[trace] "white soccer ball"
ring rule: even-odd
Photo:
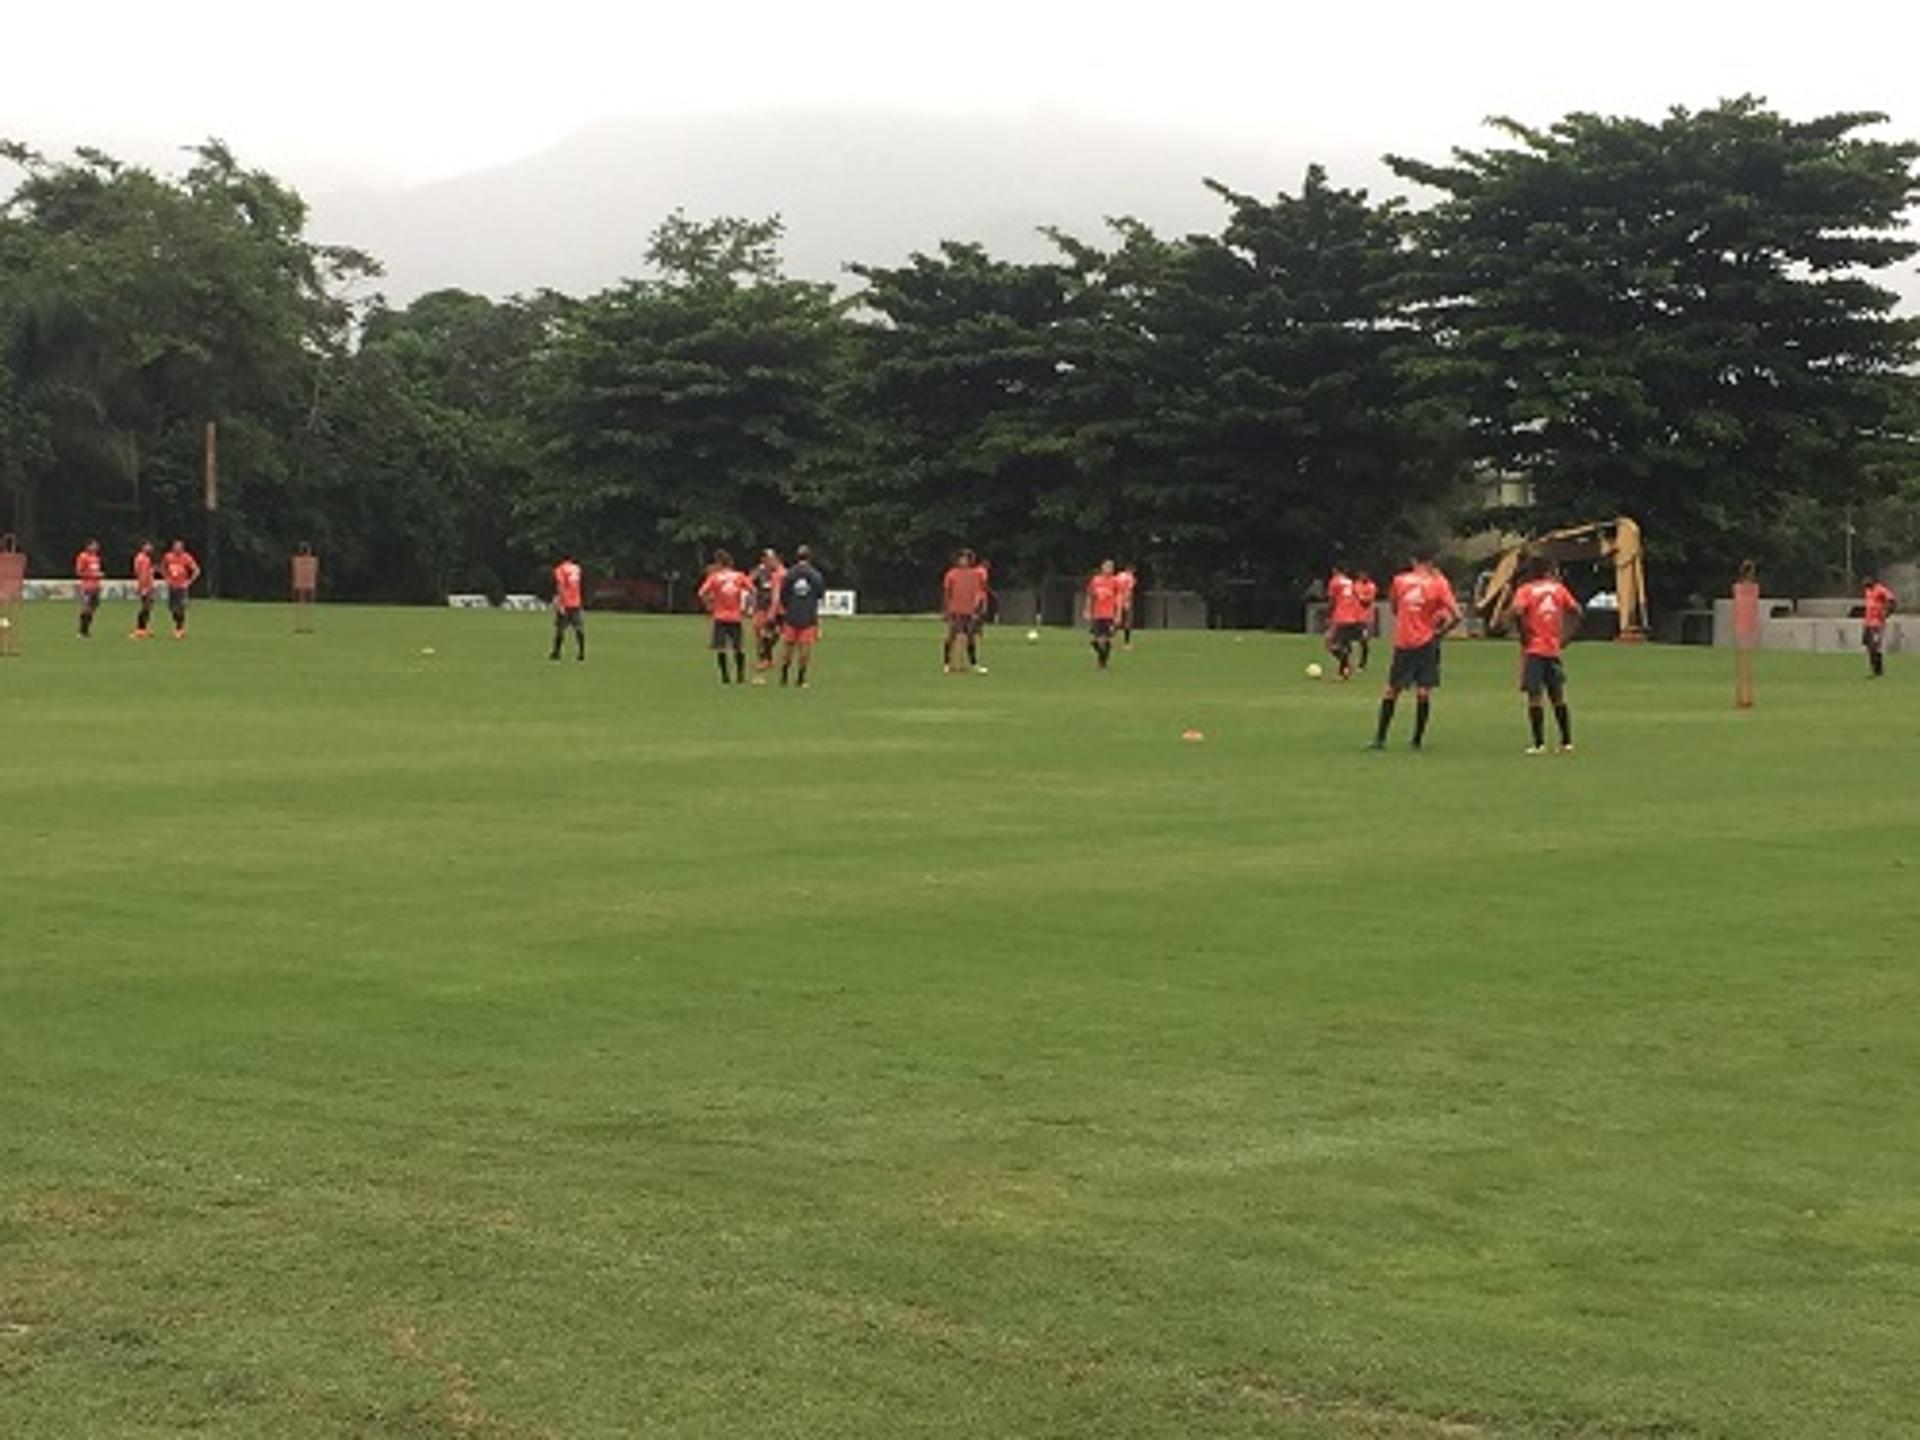
[[[1317,680],[1323,676],[1323,668],[1318,662],[1309,662],[1304,669],[1308,678]]]
[[[9,630],[12,626],[12,622],[10,618],[6,617],[0,617],[0,630]]]
[[[1037,642],[1040,637],[1040,632],[1036,629],[1030,629],[1026,635],[1026,640],[1030,643]]]
[[[433,656],[436,652],[433,646],[422,647],[420,654],[428,656]]]

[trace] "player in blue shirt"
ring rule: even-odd
[[[780,685],[789,685],[789,670],[798,655],[798,688],[806,688],[811,651],[819,636],[819,611],[824,592],[824,578],[812,564],[810,548],[802,545],[795,551],[795,564],[785,571],[780,590],[781,635],[783,646],[780,670]]]

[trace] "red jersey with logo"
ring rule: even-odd
[[[168,550],[162,560],[163,574],[170,590],[184,593],[198,577],[200,570],[198,563],[189,552]]]
[[[753,582],[747,574],[731,567],[711,571],[703,581],[697,594],[715,621],[737,623],[741,621],[753,591]]]
[[[575,610],[582,608],[582,569],[576,562],[564,561],[555,566],[553,573],[556,602],[562,610]]]
[[[1331,608],[1330,620],[1333,625],[1350,625],[1366,623],[1369,617],[1367,605],[1363,605],[1359,597],[1357,584],[1342,572],[1336,571],[1329,580],[1327,589]]]
[[[1354,585],[1356,599],[1362,610],[1362,619],[1370,622],[1378,595],[1378,588],[1375,582],[1368,580],[1355,580]]]
[[[953,566],[943,575],[943,598],[944,614],[970,616],[978,614],[985,608],[988,592],[988,572],[983,565]]]
[[[1513,612],[1519,626],[1525,654],[1546,658],[1557,658],[1562,654],[1563,635],[1566,618],[1577,611],[1577,600],[1561,582],[1549,578],[1525,583],[1516,590],[1513,602]]]
[[[1137,581],[1136,575],[1122,570],[1113,577],[1119,586],[1119,604],[1123,611],[1131,608]]]
[[[154,589],[154,563],[150,554],[144,551],[135,553],[132,567],[137,593],[143,597],[151,595]]]
[[[1866,588],[1863,595],[1864,607],[1864,624],[1870,628],[1882,627],[1897,602],[1895,594],[1885,584],[1876,582]]]
[[[74,569],[82,590],[90,592],[100,590],[103,571],[99,554],[89,550],[83,550],[76,555]]]
[[[1096,620],[1113,620],[1118,618],[1121,591],[1117,575],[1095,574],[1089,581],[1086,588],[1089,618]]]
[[[1392,585],[1391,597],[1396,619],[1395,648],[1416,649],[1431,643],[1436,637],[1442,623],[1457,612],[1458,608],[1454,593],[1445,576],[1432,569],[1414,569],[1396,576]]]

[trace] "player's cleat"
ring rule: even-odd
[[[1526,748],[1524,754],[1531,756],[1537,756],[1546,753],[1546,747],[1543,745],[1534,745]]]
[[[750,682],[752,686],[765,686],[767,682],[764,676],[756,674]]]
[[[983,665],[976,665],[972,667],[972,673],[982,675],[989,673],[987,667]]]
[[[1559,746],[1559,753],[1564,754],[1570,754],[1574,752],[1575,748],[1572,743],[1566,743]]]
[[[1379,740],[1375,740],[1368,743],[1365,748],[1370,751],[1380,752],[1386,749],[1385,741]]]

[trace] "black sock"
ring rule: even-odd
[[[1529,705],[1528,710],[1528,716],[1534,748],[1540,748],[1544,746],[1544,711],[1539,705]]]
[[[737,681],[744,683],[745,667],[745,659],[744,650],[736,650],[733,652],[735,675]]]
[[[807,665],[803,661],[798,669],[797,681],[799,685],[805,686],[807,682]]]
[[[780,683],[783,687],[789,684],[789,664],[783,664],[780,668]]]
[[[1396,704],[1396,697],[1389,695],[1381,699],[1378,717],[1376,735],[1376,744],[1384,744],[1393,718]]]
[[[584,661],[586,648],[583,632],[576,635],[577,645],[577,660]]]
[[[966,644],[968,663],[970,667],[977,665],[977,642],[970,637]]]
[[[715,652],[715,656],[722,684],[730,683],[730,676],[725,651]]]
[[[1416,718],[1413,743],[1416,747],[1422,745],[1430,714],[1430,700],[1425,697],[1418,697],[1416,703]]]
[[[1573,742],[1570,712],[1569,707],[1564,703],[1555,703],[1553,708],[1562,746],[1570,746]]]

